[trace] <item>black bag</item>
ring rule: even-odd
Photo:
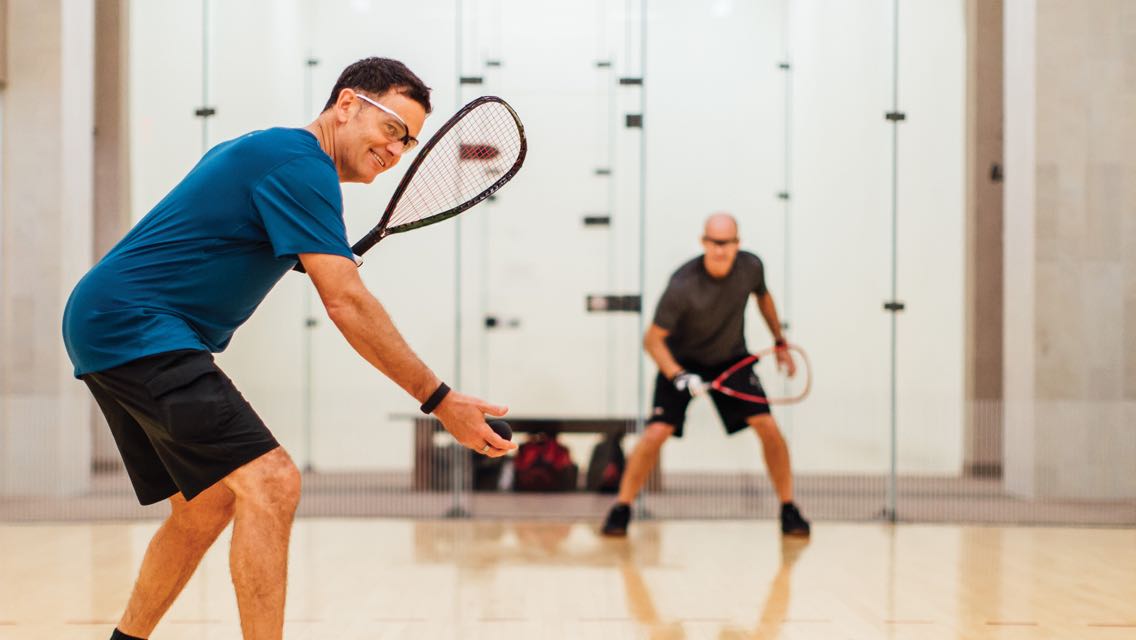
[[[537,433],[519,447],[514,462],[514,488],[518,491],[533,491],[546,492],[575,490],[577,481],[578,467],[572,462],[569,450],[552,435]]]
[[[462,470],[461,487],[471,487],[473,491],[498,491],[501,477],[507,457],[491,458],[477,454],[456,442],[431,449],[431,454],[418,464],[426,465],[428,471],[428,489],[436,491],[454,491],[453,468],[455,461]]]
[[[473,491],[495,491],[499,490],[499,485],[506,457],[491,458],[480,454],[472,458],[473,474]]]
[[[626,464],[625,457],[621,447],[622,434],[609,434],[594,447],[588,467],[586,482],[586,490],[604,493],[618,493],[620,483]]]

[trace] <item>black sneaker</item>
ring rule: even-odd
[[[602,534],[606,536],[621,537],[626,536],[627,530],[631,516],[630,505],[616,503],[609,512],[601,530]]]
[[[810,535],[810,523],[802,517],[795,504],[791,503],[782,504],[780,516],[782,535],[806,537]]]

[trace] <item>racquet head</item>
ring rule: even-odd
[[[746,356],[725,370],[709,384],[712,389],[728,396],[758,404],[779,405],[792,404],[802,401],[811,391],[812,371],[807,354],[800,346],[789,344],[782,348],[772,347]],[[761,396],[751,393],[752,385],[746,383],[747,379],[756,374],[766,395]],[[786,366],[780,362],[777,356],[779,351],[792,360],[795,371],[791,377]]]
[[[455,216],[489,197],[516,175],[523,163],[527,152],[527,142],[522,123],[513,109],[499,97],[483,96],[469,103],[448,120],[421,149],[397,187],[378,225],[351,248],[359,256],[384,237],[433,224]]]

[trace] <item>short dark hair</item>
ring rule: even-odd
[[[341,91],[346,88],[357,89],[377,95],[382,95],[393,89],[422,105],[428,114],[432,111],[429,94],[431,90],[420,78],[399,61],[387,58],[369,57],[358,61],[346,67],[339,77],[324,108],[324,112],[335,104]]]

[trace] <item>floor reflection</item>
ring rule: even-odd
[[[689,638],[687,626],[698,626],[697,637],[716,637],[722,640],[762,639],[771,640],[778,638],[789,611],[793,568],[809,546],[808,538],[779,538],[779,560],[774,571],[763,575],[748,575],[744,581],[752,585],[752,593],[765,595],[753,603],[753,624],[746,624],[741,616],[736,620],[708,618],[702,615],[685,616],[680,612],[668,612],[655,596],[649,574],[653,571],[682,572],[688,563],[698,563],[699,557],[695,548],[663,558],[669,528],[650,524],[640,524],[628,539],[603,538],[589,525],[578,523],[487,521],[471,522],[423,521],[415,523],[415,560],[426,563],[454,563],[466,572],[462,579],[492,585],[494,573],[509,567],[525,566],[554,569],[558,567],[609,569],[616,571],[621,583],[625,607],[622,614],[639,628],[637,636],[656,640],[676,640]],[[691,597],[704,598],[705,584],[688,584],[685,589]],[[683,536],[674,541],[679,545],[689,545],[691,538]],[[597,616],[597,620],[615,620]]]

